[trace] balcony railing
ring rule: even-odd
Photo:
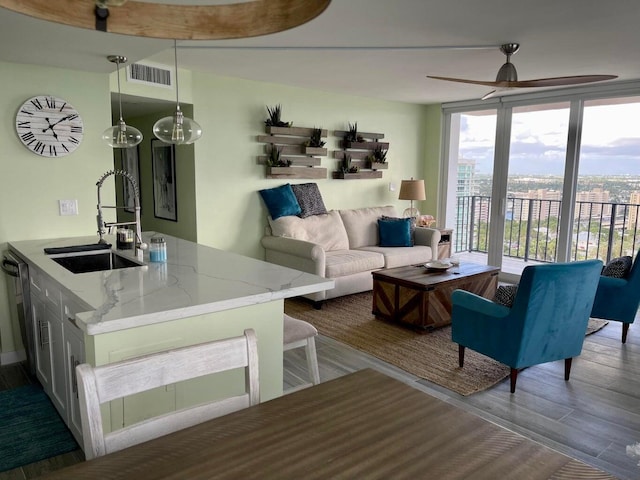
[[[606,263],[612,258],[624,255],[634,255],[640,246],[640,204],[632,204],[578,201],[575,208],[571,242],[571,260],[600,259]],[[529,261],[554,263],[557,258],[557,242],[559,234],[561,200],[546,200],[509,197],[506,204],[503,256]],[[473,252],[487,253],[491,198],[487,196],[457,196],[457,214],[455,230],[454,253]]]

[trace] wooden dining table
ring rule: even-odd
[[[54,472],[42,478],[51,479],[145,479],[439,479],[573,479],[614,479],[610,475],[449,404],[377,371],[366,369],[195,426],[136,446]]]

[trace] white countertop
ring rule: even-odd
[[[148,250],[144,252],[144,266],[96,272],[73,274],[44,254],[44,248],[98,243],[98,236],[93,236],[9,242],[10,248],[30,264],[33,264],[93,309],[76,315],[77,325],[88,334],[93,335],[257,304],[302,295],[333,288],[335,281],[162,234],[167,243],[167,263],[150,263]],[[156,232],[144,232],[143,238],[146,243]],[[106,240],[116,246],[115,236],[107,236]],[[118,251],[126,256],[127,251]]]

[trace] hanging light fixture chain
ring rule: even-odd
[[[122,105],[121,98],[121,87],[120,82],[119,69],[120,61],[123,60],[119,56],[117,59],[116,57],[117,75],[117,80],[118,88],[119,96],[118,94],[119,108],[119,117],[120,121],[123,121]]]

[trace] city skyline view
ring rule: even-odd
[[[586,101],[584,110],[579,172],[579,176],[608,175],[640,175],[640,132],[636,119],[640,117],[640,100],[634,103],[591,105]],[[564,172],[569,116],[569,103],[555,104],[553,109],[533,111],[513,109],[509,171],[509,175],[533,175],[537,176],[554,175],[562,176]],[[485,115],[463,114],[460,120],[460,159],[475,160],[477,174],[492,174],[493,162],[496,122],[496,114]]]

